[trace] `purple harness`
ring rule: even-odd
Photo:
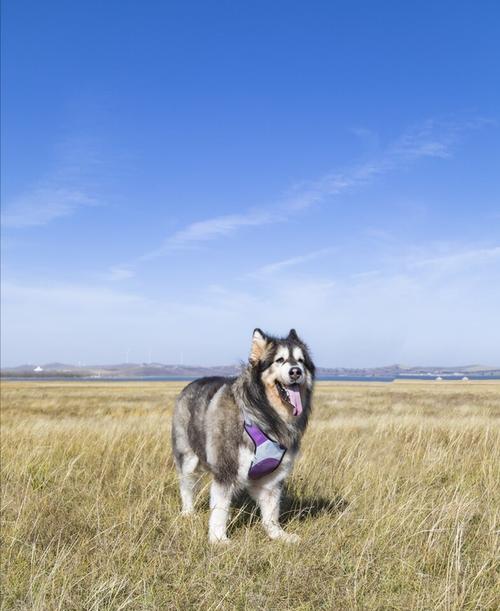
[[[251,479],[257,479],[269,474],[278,468],[285,454],[287,449],[283,446],[267,437],[263,431],[256,425],[249,420],[245,420],[244,427],[246,431],[252,440],[255,446],[254,457],[249,469],[248,476]]]

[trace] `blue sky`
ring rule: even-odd
[[[3,3],[2,96],[2,364],[54,361],[96,363],[158,361],[197,364],[233,363],[246,356],[254,326],[280,334],[295,326],[309,343],[318,363],[327,366],[368,366],[392,363],[433,364],[500,363],[500,149],[499,6],[497,2],[159,2],[44,2],[7,0]]]

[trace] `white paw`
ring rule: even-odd
[[[299,536],[295,534],[282,531],[281,533],[274,537],[273,538],[273,539],[281,541],[292,544],[296,544],[300,542],[301,540]]]
[[[181,516],[185,517],[192,516],[194,513],[194,509],[192,508],[188,508],[186,509],[182,509],[180,513]]]
[[[212,535],[209,535],[209,542],[214,545],[225,545],[229,544],[229,539],[226,535],[222,536],[218,536],[214,535],[210,534]]]

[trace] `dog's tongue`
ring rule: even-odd
[[[290,401],[294,408],[293,413],[294,416],[298,416],[302,413],[303,409],[300,392],[299,388],[300,388],[298,384],[294,384],[287,387],[287,390]]]

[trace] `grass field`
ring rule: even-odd
[[[301,543],[293,546],[265,539],[254,505],[240,498],[232,514],[229,547],[210,547],[207,542],[208,488],[204,483],[195,517],[180,518],[176,479],[170,452],[169,429],[173,403],[182,383],[30,383],[4,382],[2,396],[2,608],[47,610],[148,609],[301,609],[405,609],[498,609],[500,605],[498,558],[500,498],[500,384],[464,382],[402,383],[318,383],[313,418],[303,442],[303,452],[287,488],[282,520],[289,531],[301,535]]]

